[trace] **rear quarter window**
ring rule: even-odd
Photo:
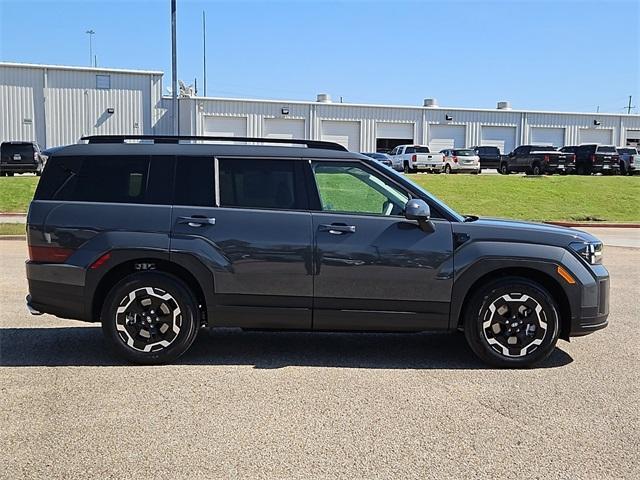
[[[154,158],[152,170],[150,156],[73,156],[71,157],[53,157],[49,160],[35,194],[35,200],[50,200],[113,203],[148,203],[167,204],[171,202],[173,157],[160,157]],[[155,186],[150,188],[150,182]]]

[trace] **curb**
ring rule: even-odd
[[[25,240],[26,242],[26,235],[0,235],[0,241],[5,240]]]
[[[640,223],[620,223],[588,222],[543,222],[543,223],[552,225],[568,227],[575,227],[614,228],[640,228]]]
[[[26,217],[27,215],[27,213],[20,213],[22,212],[13,213],[3,212],[5,213],[0,213],[0,217],[17,217],[22,216]]]

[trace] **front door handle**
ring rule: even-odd
[[[188,217],[184,216],[177,219],[180,224],[186,224],[192,227],[200,227],[204,225],[215,225],[216,221],[215,218],[195,215]]]
[[[319,225],[319,230],[324,232],[328,232],[335,235],[341,235],[345,233],[356,233],[356,226],[352,225],[338,224],[332,224],[330,225],[324,224]]]

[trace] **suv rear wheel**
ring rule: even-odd
[[[475,294],[471,299],[465,313],[464,324],[465,336],[473,352],[485,362],[494,366],[506,368],[528,367],[540,362],[549,356],[554,349],[558,339],[560,326],[557,304],[551,295],[539,284],[523,277],[505,277],[490,283]]]
[[[503,162],[500,166],[500,170],[499,168],[500,173],[504,175],[508,175],[510,173],[509,170],[508,164],[505,162]]]
[[[103,332],[111,348],[131,362],[143,364],[158,364],[171,362],[187,351],[195,339],[199,326],[198,304],[193,294],[181,280],[171,275],[158,272],[134,273],[126,277],[113,287],[105,300],[101,314]]]

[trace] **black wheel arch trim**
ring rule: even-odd
[[[576,258],[563,248],[555,246],[501,242],[475,242],[464,246],[456,252],[455,261],[454,282],[452,292],[449,329],[457,329],[460,323],[466,302],[470,297],[475,284],[482,279],[505,275],[519,275],[532,277],[533,280],[542,281],[544,287],[560,287],[562,295],[558,295],[556,288],[549,292],[559,301],[562,313],[565,318],[561,319],[563,323],[561,333],[562,338],[568,338],[573,325],[579,322],[581,309],[588,300],[597,296],[597,283],[593,276]],[[557,265],[562,266],[576,278],[576,284],[570,285],[557,275]],[[544,285],[548,281],[552,282]]]

